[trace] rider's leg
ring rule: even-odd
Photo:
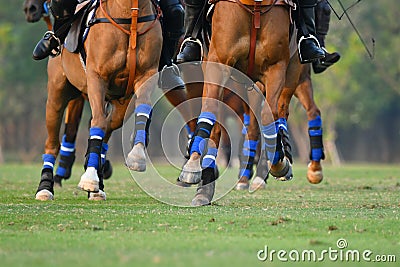
[[[55,21],[54,20],[53,32],[49,31],[45,33],[44,37],[39,41],[35,48],[33,52],[33,59],[37,60],[41,60],[51,55],[58,55],[60,51],[60,47],[63,43],[65,39],[70,28],[71,18],[73,15],[78,2],[77,0],[52,0],[50,6],[51,13],[53,14]]]
[[[177,67],[173,65],[173,58],[176,52],[178,43],[180,38],[183,34],[184,20],[184,10],[179,0],[160,0],[160,6],[163,14],[162,21],[163,39],[163,43],[159,66],[159,71],[162,71],[160,75],[160,88],[167,91],[171,89],[184,89],[184,83],[179,74],[179,71]]]
[[[322,0],[318,2],[318,3],[315,9],[316,36],[322,48],[325,52],[325,58],[321,60],[312,63],[314,73],[320,73],[324,71],[329,67],[335,63],[340,59],[340,54],[336,52],[330,53],[326,50],[325,45],[325,39],[328,33],[330,20],[331,10],[327,0]]]
[[[319,59],[323,58],[325,55],[324,51],[320,48],[319,43],[316,37],[316,32],[314,18],[315,20],[315,14],[314,10],[318,0],[299,0],[300,12],[299,16],[297,20],[298,32],[298,43],[299,53],[300,59],[302,64],[312,62]]]
[[[200,16],[202,12],[201,11],[204,5],[205,0],[186,0],[185,3],[185,39],[180,52],[177,56],[176,62],[181,63],[193,61],[197,61],[201,60],[201,44],[199,40],[200,30],[197,36],[193,36],[193,32],[197,23],[201,23],[200,19],[201,20]]]

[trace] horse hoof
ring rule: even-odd
[[[249,188],[249,181],[246,176],[245,178],[244,176],[240,178],[237,183],[235,189],[239,191],[246,190]]]
[[[54,195],[48,190],[46,189],[44,189],[36,193],[35,198],[36,200],[45,201],[52,200],[54,199]]]
[[[276,165],[272,166],[271,167],[270,171],[271,175],[275,177],[276,180],[283,181],[287,181],[292,180],[293,176],[292,168],[290,163],[288,159],[286,157],[281,161],[279,161]]]
[[[138,145],[133,146],[132,150],[131,150],[126,159],[126,164],[129,169],[135,171],[140,172],[144,172],[146,169],[146,157],[145,152],[144,145],[140,143],[136,144]]]
[[[313,161],[308,164],[307,177],[308,181],[312,184],[319,184],[323,179],[323,175],[322,168],[320,162],[317,162]]]
[[[178,179],[175,184],[178,186],[186,188],[186,187],[190,187],[192,185],[181,181]]]
[[[182,170],[178,179],[180,181],[189,184],[198,184],[201,180],[202,173],[202,169],[200,163],[200,159],[196,160],[189,160],[184,166]]]
[[[106,200],[106,193],[104,191],[100,190],[97,192],[89,192],[88,199],[88,200],[95,201],[99,201]]]
[[[191,203],[191,206],[197,207],[199,206],[203,206],[210,205],[213,197],[214,196],[215,186],[215,182],[211,182],[211,183],[204,185],[200,184],[198,188],[195,196]]]
[[[257,176],[253,179],[253,180],[251,184],[250,185],[250,189],[249,187],[250,192],[253,192],[260,189],[261,190],[262,190],[266,188],[266,182],[261,177]]]
[[[81,177],[80,181],[78,185],[78,188],[84,191],[91,192],[99,192],[99,178],[97,172],[97,170],[93,167],[88,167],[86,170],[86,171]]]

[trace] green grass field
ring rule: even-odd
[[[76,189],[81,169],[74,169],[73,177],[65,183],[63,189],[56,189],[55,201],[39,202],[34,200],[34,195],[40,176],[41,165],[0,165],[0,266],[86,266],[270,266],[284,266],[289,264],[297,266],[400,266],[400,167],[379,165],[347,166],[339,168],[325,167],[325,180],[319,185],[308,184],[305,177],[305,166],[295,167],[295,179],[290,182],[269,181],[266,190],[253,193],[232,191],[213,205],[199,208],[184,208],[174,207],[158,202],[141,191],[122,164],[114,164],[114,176],[106,182],[107,202],[88,202],[86,194]],[[336,260],[321,252],[328,249],[340,251],[344,256],[349,251],[357,250],[362,255],[363,251],[371,250],[366,256],[372,260],[380,256],[390,262],[380,263],[349,257]],[[295,249],[301,255],[306,250],[316,251],[317,259],[323,257],[319,262],[306,260],[294,263]],[[276,253],[265,261],[260,261],[256,254],[267,246],[269,252],[282,250],[288,252],[279,259]],[[347,247],[339,250],[337,242],[341,237],[347,241]],[[173,178],[175,171],[163,166],[162,171]],[[230,170],[232,179],[236,179],[236,170]],[[282,262],[285,257],[290,262]]]

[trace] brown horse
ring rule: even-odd
[[[205,71],[205,80],[211,82],[205,83],[203,91],[202,112],[199,117],[196,131],[196,135],[192,144],[190,159],[184,166],[180,176],[180,180],[189,183],[198,183],[202,180],[192,204],[197,206],[209,204],[213,198],[216,177],[213,170],[215,162],[211,162],[216,154],[219,139],[217,117],[219,110],[218,102],[222,100],[223,92],[221,84],[225,84],[231,75],[231,70],[222,66],[232,66],[243,72],[247,72],[252,80],[268,86],[265,104],[261,111],[261,122],[263,126],[263,134],[267,148],[268,157],[271,163],[270,173],[274,176],[291,179],[291,165],[283,150],[281,128],[278,111],[278,101],[284,87],[286,71],[289,61],[289,32],[290,20],[288,7],[284,5],[276,5],[277,1],[270,1],[253,17],[252,11],[236,1],[220,1],[215,4],[212,26],[212,34],[207,61],[224,64],[206,64]],[[206,138],[212,139],[208,143],[208,148],[203,143]],[[254,50],[254,61],[252,54],[249,50]],[[254,136],[252,140],[257,140],[259,136]],[[255,34],[252,28],[256,28]]]
[[[78,97],[69,101],[67,108],[65,119],[65,129],[62,146],[64,145],[64,141],[70,144],[74,144],[83,110],[84,102],[84,97]],[[47,23],[48,30],[52,30],[52,24],[48,12],[44,7],[51,0],[25,0],[23,7],[25,15],[27,21],[33,23],[42,19]],[[178,111],[179,111],[186,122],[187,121],[192,133],[195,128],[195,120],[189,121],[190,113],[184,105],[178,106],[188,99],[184,90],[169,90],[165,92],[165,96],[174,107],[179,107]],[[58,167],[56,174],[54,178],[55,184],[61,186],[62,179],[68,179],[71,173],[72,166],[75,157],[74,153],[68,157],[61,154],[62,167]],[[104,168],[104,178],[107,179],[111,176],[112,170],[110,162],[107,159]],[[60,76],[63,72],[60,62],[60,64],[56,66],[59,70]],[[64,173],[65,171],[66,175],[61,175],[58,173]],[[49,59],[53,61],[58,59]]]
[[[59,134],[62,117],[65,108],[69,101],[84,93],[88,96],[92,111],[91,132],[87,156],[86,170],[78,186],[83,190],[91,192],[92,199],[105,199],[104,186],[102,179],[100,156],[102,147],[109,139],[113,130],[121,127],[127,108],[132,96],[126,90],[128,84],[129,72],[132,67],[128,62],[134,47],[135,40],[130,39],[130,36],[110,23],[99,23],[92,26],[84,45],[87,56],[86,65],[83,67],[79,55],[63,49],[60,57],[49,60],[48,69],[48,100],[46,106],[46,123],[48,131],[48,136],[46,141],[44,159],[45,163],[42,173],[42,178],[36,195],[36,199],[45,200],[53,198],[52,169],[47,168],[54,163],[55,158],[58,154],[60,145]],[[137,24],[137,32],[144,32],[136,37],[136,67],[133,81],[135,96],[135,106],[139,111],[145,109],[148,113],[139,112],[135,110],[136,119],[147,124],[151,111],[150,95],[152,90],[152,86],[143,86],[147,80],[157,72],[162,40],[161,29],[159,22],[148,21]],[[110,0],[102,3],[105,7],[106,12],[112,17],[130,19],[132,12],[138,12],[139,17],[155,15],[155,9],[150,0],[140,0],[137,7],[131,7],[131,1],[125,0]],[[141,171],[145,170],[145,145],[146,133],[136,133],[139,137],[127,159],[127,166],[134,170]],[[96,17],[101,19],[105,16],[101,10],[96,10]],[[64,75],[60,75],[59,70],[56,66],[61,63]],[[131,29],[129,24],[119,25],[126,30]],[[110,103],[111,108],[106,108],[106,102]],[[136,34],[133,30],[130,35]]]
[[[317,184],[321,182],[323,178],[321,159],[324,159],[322,139],[322,130],[321,113],[314,100],[313,95],[313,88],[311,78],[311,64],[299,64],[297,50],[291,57],[286,74],[286,79],[284,88],[278,102],[279,110],[279,117],[287,120],[289,116],[289,105],[293,95],[296,96],[306,111],[309,124],[310,148],[310,161],[307,172],[307,178],[310,183]],[[265,174],[256,178],[251,186],[250,190],[253,191],[266,186],[263,180],[266,180]],[[285,144],[286,140],[284,137],[283,141],[285,153],[290,155],[291,151],[290,144]],[[266,162],[262,160],[257,167],[257,173],[261,173],[258,169],[266,168]],[[238,184],[242,184],[242,188],[248,181],[241,179]],[[249,132],[258,134],[258,128],[256,127]]]

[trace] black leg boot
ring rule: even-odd
[[[325,39],[328,33],[330,20],[331,10],[327,0],[323,0],[317,3],[315,10],[316,36],[319,42],[321,47],[325,53],[325,58],[312,63],[313,70],[315,74],[321,73],[340,59],[340,54],[336,52],[330,53],[326,50],[325,45]]]
[[[202,54],[202,45],[200,39],[199,41],[201,30],[196,30],[201,28],[202,18],[202,9],[204,6],[204,0],[186,0],[185,5],[185,39],[182,44],[180,52],[177,56],[176,61],[178,64],[186,62],[195,61],[201,60]]]
[[[33,59],[37,60],[41,60],[50,56],[55,56],[59,55],[61,51],[61,47],[67,35],[70,28],[71,20],[76,8],[78,1],[62,0],[52,0],[50,6],[51,13],[53,14],[55,20],[53,28],[53,32],[48,30],[43,37],[38,43],[34,49],[33,54]]]
[[[325,52],[322,50],[316,37],[316,33],[315,24],[314,20],[315,16],[314,10],[317,2],[317,0],[299,0],[300,10],[298,21],[298,48],[299,52],[300,60],[302,64],[312,62],[325,57]]]

